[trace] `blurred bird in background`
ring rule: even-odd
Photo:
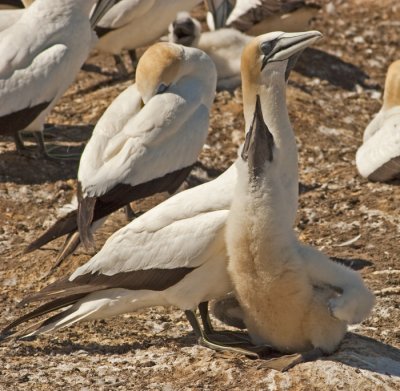
[[[74,80],[76,75],[87,58],[92,47],[97,38],[92,29],[101,17],[113,4],[115,0],[93,0],[82,2],[78,0],[36,0],[30,7],[23,11],[22,15],[14,24],[0,32],[0,50],[2,54],[0,58],[0,134],[13,136],[18,151],[22,152],[26,150],[20,134],[22,130],[32,131],[37,141],[40,153],[45,156],[50,156],[45,147],[42,132],[46,116],[54,106],[65,91]],[[89,16],[95,3],[95,8],[89,21]]]

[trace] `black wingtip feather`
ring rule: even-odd
[[[35,318],[68,306],[76,302],[86,294],[77,294],[62,298],[51,301],[20,317],[10,323],[1,331],[0,335],[5,338],[9,338],[16,333],[11,331],[21,324]]]
[[[24,251],[24,255],[38,249],[50,242],[62,236],[75,232],[77,229],[77,210],[75,210],[70,212],[65,216],[61,218],[52,225],[47,231],[34,241],[27,246]]]

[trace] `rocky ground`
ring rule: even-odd
[[[84,323],[32,341],[11,341],[0,344],[0,390],[112,389],[147,390],[225,390],[229,389],[312,390],[400,390],[400,268],[398,256],[400,233],[400,181],[388,184],[370,183],[358,176],[354,160],[365,127],[382,104],[382,90],[388,65],[400,57],[399,38],[400,5],[397,0],[336,0],[320,2],[324,7],[312,27],[324,33],[324,40],[304,54],[289,82],[287,102],[299,145],[301,192],[297,229],[300,238],[360,272],[378,299],[371,317],[351,330],[336,353],[319,361],[302,364],[285,373],[264,369],[261,361],[215,353],[198,345],[183,314],[172,308],[155,308],[109,320]],[[26,158],[16,154],[11,139],[2,138],[0,142],[0,299],[1,327],[23,312],[14,306],[26,295],[65,275],[90,258],[91,254],[79,249],[56,273],[49,276],[61,240],[31,254],[23,255],[23,248],[54,222],[59,208],[70,200],[75,191],[78,162],[74,160],[54,161]],[[113,98],[133,81],[133,75],[128,79],[118,78],[111,58],[94,52],[84,69],[47,120],[58,129],[48,132],[48,144],[60,144],[63,140],[78,153],[97,120]],[[211,175],[216,175],[230,165],[236,155],[236,148],[243,139],[243,124],[241,90],[217,93],[210,123],[210,135],[200,159]],[[123,213],[118,211],[109,219],[96,238],[99,248],[110,234],[126,223]],[[156,199],[136,204],[138,210],[146,210],[161,199]]]

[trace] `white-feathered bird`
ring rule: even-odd
[[[381,109],[370,123],[365,130],[362,145],[358,150],[356,156],[356,163],[359,173],[364,177],[372,181],[378,181],[382,182],[389,181],[396,178],[400,178],[400,60],[392,63],[389,67],[386,78],[383,105]]]
[[[45,153],[41,130],[42,131],[45,118],[64,92],[72,82],[87,57],[96,37],[93,31],[89,17],[92,7],[96,2],[96,8],[92,15],[92,25],[103,15],[115,0],[90,0],[83,2],[79,0],[36,0],[30,7],[22,11],[21,17],[8,28],[0,32],[0,111],[0,134],[13,136],[19,151],[24,148],[18,132],[22,130],[34,131],[43,153]]]
[[[202,0],[119,0],[104,16],[97,25],[96,32],[99,37],[98,48],[103,51],[113,55],[118,68],[121,73],[127,73],[126,69],[120,55],[124,49],[128,50],[133,65],[136,66],[136,58],[135,49],[149,45],[153,43],[166,33],[169,25],[174,19],[179,11],[188,11]]]
[[[217,90],[226,89],[231,90],[239,86],[241,81],[240,72],[240,62],[242,50],[245,46],[252,38],[237,30],[232,28],[225,28],[214,31],[206,32],[201,33],[201,27],[200,23],[186,12],[180,12],[175,20],[169,27],[169,41],[179,43],[188,46],[197,47],[207,53],[216,65],[218,78],[217,85]]]
[[[226,295],[232,288],[226,269],[227,261],[224,234],[224,228],[236,178],[236,170],[233,166],[215,180],[177,194],[145,213],[111,236],[98,254],[68,277],[53,283],[40,292],[25,299],[24,303],[45,300],[51,300],[28,314],[14,321],[3,330],[3,335],[7,334],[19,324],[36,317],[65,307],[64,311],[19,333],[21,336],[35,335],[65,327],[82,320],[101,319],[155,305],[174,305],[185,311],[201,342],[209,347],[220,348],[208,335],[210,331],[206,317],[207,300]],[[194,311],[201,304],[204,328],[199,325]]]
[[[207,5],[210,12],[207,15],[207,22],[211,30],[218,29],[224,27],[233,27],[249,35],[255,36],[269,32],[280,30],[290,32],[302,31],[307,30],[310,22],[315,16],[320,8],[317,4],[307,3],[303,0],[206,0]]]
[[[209,112],[215,95],[216,77],[215,66],[208,56],[200,50],[170,43],[158,43],[149,48],[141,58],[137,68],[135,84],[128,88],[116,98],[100,119],[82,155],[78,173],[78,179],[81,192],[78,210],[73,211],[58,221],[36,241],[28,247],[29,252],[60,236],[67,234],[71,235],[67,250],[61,252],[63,258],[72,251],[81,240],[87,245],[91,240],[91,225],[132,201],[146,197],[159,192],[175,192],[184,180],[196,162],[208,134]],[[74,234],[78,229],[81,236]]]
[[[225,349],[224,344],[218,343],[209,335],[210,329],[206,316],[206,306],[202,305],[203,329],[199,325],[194,310],[200,304],[228,293],[232,288],[227,272],[227,256],[224,238],[225,225],[237,177],[236,169],[235,164],[215,180],[175,195],[133,221],[110,237],[100,252],[85,265],[79,268],[69,277],[54,283],[40,292],[25,299],[23,303],[45,300],[52,300],[8,325],[3,331],[4,335],[12,333],[19,324],[57,309],[66,309],[62,312],[17,334],[24,336],[34,335],[55,330],[85,319],[99,319],[155,305],[174,305],[184,310],[202,343],[216,349]],[[305,42],[290,34],[279,34],[266,37],[255,50],[246,52],[242,77],[247,88],[244,98],[246,128],[250,127],[254,114],[256,95],[262,87],[258,83],[264,82],[259,76],[262,63],[271,63],[275,60],[279,61],[282,55],[292,54],[290,61],[285,61],[285,75],[288,76],[297,56],[292,52],[296,49],[300,52]],[[289,121],[285,105],[278,110],[279,115],[274,117],[272,126],[288,125]],[[270,100],[277,95],[281,103],[284,98],[285,88],[284,83],[269,90]],[[281,176],[291,192],[297,185],[292,184],[297,173]],[[252,354],[252,348],[247,346],[241,351],[236,345],[231,350]],[[286,198],[291,203],[297,200],[296,193]],[[295,212],[292,204],[286,211],[289,215]],[[288,156],[292,167],[294,161]],[[276,368],[283,363],[274,363]]]
[[[226,228],[226,243],[229,256],[228,270],[244,315],[244,321],[254,343],[266,343],[283,352],[294,353],[318,349],[325,353],[333,353],[345,334],[347,324],[358,323],[367,317],[374,303],[374,296],[365,286],[359,274],[344,266],[336,263],[314,248],[300,244],[293,229],[298,195],[298,175],[296,141],[287,113],[285,101],[285,76],[293,58],[297,57],[299,52],[322,36],[319,32],[311,31],[302,33],[286,33],[276,32],[258,37],[244,49],[242,64],[251,71],[251,76],[243,79],[243,99],[249,103],[246,116],[252,115],[251,125],[238,164],[238,179]],[[250,68],[245,59],[254,57],[253,53],[261,50],[271,54],[259,57],[259,61]],[[302,357],[295,357],[295,362]]]

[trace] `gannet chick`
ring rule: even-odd
[[[152,306],[162,305],[167,306],[172,305],[184,310],[201,344],[216,350],[229,350],[257,357],[258,348],[239,348],[246,340],[237,346],[227,346],[217,341],[207,315],[207,300],[222,297],[233,289],[227,271],[227,260],[224,236],[224,229],[236,180],[236,168],[232,166],[228,170],[215,180],[177,194],[145,213],[111,236],[100,251],[92,259],[69,276],[59,280],[39,292],[27,297],[21,304],[45,300],[50,301],[11,323],[2,332],[2,338],[8,335],[31,336],[69,326],[79,321],[106,318]],[[26,321],[60,309],[61,312],[16,334],[15,328]],[[199,323],[195,311],[198,306],[201,312],[203,327]]]
[[[64,92],[73,81],[80,68],[86,59],[96,37],[92,30],[88,15],[96,2],[96,7],[93,13],[93,20],[99,19],[114,0],[91,0],[83,2],[78,0],[36,0],[30,7],[23,11],[22,16],[8,28],[0,32],[0,50],[2,54],[0,58],[0,134],[13,136],[18,150],[23,150],[24,146],[18,132],[22,130],[31,130],[37,137],[42,153],[46,154],[42,137],[43,126],[45,118]]]
[[[345,334],[347,324],[360,322],[369,314],[374,302],[373,294],[367,289],[358,273],[333,262],[318,250],[300,243],[293,229],[295,217],[294,210],[297,206],[297,154],[294,134],[289,121],[285,100],[285,74],[292,66],[291,61],[305,48],[322,36],[319,32],[312,31],[301,33],[271,33],[255,38],[245,49],[242,56],[243,99],[252,103],[253,109],[247,112],[255,111],[238,164],[238,180],[226,228],[226,237],[229,262],[228,270],[244,315],[244,321],[254,343],[266,343],[283,352],[303,352],[316,349],[328,354],[335,350]],[[246,65],[257,53],[260,60],[252,67]],[[270,53],[266,57],[264,51]]]
[[[207,0],[208,8],[211,12],[207,13],[207,22],[211,30],[218,29],[224,27],[231,27],[250,35],[255,36],[269,32],[280,30],[290,32],[303,31],[308,29],[310,22],[316,15],[320,8],[318,4],[307,3],[303,0],[236,0],[234,7],[231,0]]]
[[[128,50],[134,68],[137,62],[135,49],[153,44],[156,41],[167,31],[168,25],[172,22],[179,11],[188,11],[202,0],[195,0],[120,0],[105,14],[96,27],[96,32],[99,37],[97,48],[105,52],[113,55],[118,69],[123,74],[128,73],[120,56],[123,50]]]
[[[240,72],[240,60],[242,51],[244,47],[252,38],[233,28],[226,28],[214,31],[206,32],[201,33],[201,27],[200,23],[186,12],[180,12],[175,20],[169,27],[169,41],[179,43],[188,46],[197,47],[207,53],[214,62],[216,66],[218,78],[217,85],[217,90],[224,90],[222,89],[232,90],[239,86],[241,81]]]
[[[378,181],[382,182],[389,181],[396,178],[400,178],[400,60],[392,63],[389,67],[386,78],[383,105],[381,109],[370,123],[365,130],[362,145],[358,150],[356,156],[356,163],[359,174],[372,181]]]
[[[78,209],[68,214],[57,222],[39,238],[29,246],[27,251],[31,251],[62,235],[72,234],[70,248],[61,252],[63,258],[75,249],[80,240],[87,246],[93,241],[91,230],[92,223],[98,221],[132,201],[147,197],[159,192],[174,193],[182,183],[196,162],[208,134],[209,112],[215,95],[216,77],[215,66],[208,56],[200,50],[170,43],[158,43],[149,48],[140,59],[136,73],[136,83],[120,94],[101,117],[81,157],[78,174],[79,187],[81,193]],[[73,235],[78,229],[81,236]]]

